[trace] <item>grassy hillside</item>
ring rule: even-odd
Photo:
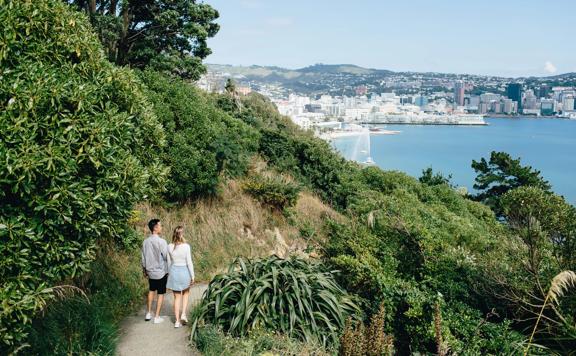
[[[321,242],[327,240],[327,232],[323,223],[325,219],[334,219],[342,222],[347,221],[344,217],[325,204],[313,194],[305,191],[300,193],[296,205],[285,213],[268,208],[242,189],[243,179],[227,181],[221,184],[218,196],[206,198],[182,205],[164,207],[147,203],[137,206],[135,224],[141,231],[142,235],[147,234],[145,222],[154,217],[161,219],[165,230],[165,239],[170,239],[170,233],[178,224],[185,227],[188,241],[192,247],[197,277],[200,281],[208,281],[217,273],[222,272],[235,257],[242,256],[251,258],[268,256],[274,254],[285,258],[291,254],[306,255],[315,251]],[[265,165],[262,161],[254,160],[261,166]]]

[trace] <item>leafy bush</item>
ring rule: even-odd
[[[280,176],[267,177],[259,176],[253,176],[246,180],[243,185],[244,189],[258,200],[272,207],[281,211],[287,208],[293,207],[296,204],[301,188],[297,185]]]
[[[244,336],[256,329],[270,330],[303,340],[318,340],[325,345],[336,344],[348,316],[356,316],[357,308],[348,295],[336,283],[331,272],[325,272],[320,265],[296,258],[284,259],[273,256],[267,259],[252,261],[239,258],[230,267],[226,274],[218,275],[211,281],[200,305],[194,312],[192,324],[192,335],[196,338],[196,330],[202,320],[217,326],[234,336]]]
[[[213,325],[207,325],[198,329],[195,343],[197,348],[204,356],[248,356],[259,355],[314,356],[333,355],[332,349],[326,349],[321,345],[314,341],[304,342],[273,332],[261,330],[254,330],[249,337],[237,338],[227,335]]]
[[[31,347],[24,351],[36,355],[54,355],[87,354],[110,355],[115,353],[120,320],[134,309],[136,303],[140,303],[143,290],[139,251],[134,249],[124,252],[114,252],[111,247],[100,246],[102,252],[90,267],[90,272],[75,280],[75,284],[87,292],[86,296],[76,296],[55,302],[50,304],[45,312],[34,320],[28,341]]]
[[[349,205],[349,209],[357,214],[359,221],[347,226],[334,223],[329,224],[330,239],[326,244],[326,252],[331,264],[342,272],[339,280],[346,289],[354,291],[364,298],[367,311],[373,314],[380,303],[386,305],[388,323],[393,330],[396,349],[400,352],[414,350],[431,352],[436,351],[433,326],[434,303],[437,293],[444,295],[448,309],[455,308],[459,303],[469,309],[460,308],[459,316],[445,319],[446,328],[453,331],[452,337],[445,339],[449,347],[454,348],[460,343],[467,344],[475,334],[458,333],[461,316],[468,310],[473,310],[475,314],[468,327],[473,330],[481,321],[481,315],[498,305],[490,295],[480,294],[483,285],[487,283],[483,268],[477,264],[476,260],[501,248],[497,241],[507,237],[505,228],[498,223],[488,208],[466,200],[446,185],[426,186],[403,174],[392,172],[382,172],[376,169],[364,169],[361,175],[374,190],[361,190]],[[478,343],[480,352],[494,351],[486,344]]]
[[[235,176],[245,172],[250,156],[256,151],[259,138],[257,131],[215,107],[200,90],[181,80],[168,77],[157,72],[146,71],[140,74],[148,89],[145,93],[154,104],[154,110],[164,126],[167,138],[167,146],[161,153],[161,157],[171,168],[166,195],[171,200],[184,201],[201,196],[215,193],[222,173]]]
[[[0,296],[3,305],[0,314],[0,354],[24,342],[32,315],[45,305],[51,294],[48,287],[67,278],[78,276],[88,270],[93,259],[97,240],[106,237],[122,240],[127,230],[126,223],[134,203],[150,195],[161,186],[165,171],[155,156],[163,141],[161,127],[139,88],[140,84],[128,69],[114,68],[104,56],[99,42],[84,16],[73,11],[60,0],[18,1],[0,0],[0,22],[3,28],[0,34],[0,126],[2,130],[0,149]]]

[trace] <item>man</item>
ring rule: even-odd
[[[159,219],[153,219],[149,221],[148,226],[151,232],[150,236],[144,240],[142,248],[142,262],[143,272],[149,281],[149,289],[147,301],[147,313],[144,320],[148,321],[152,319],[152,305],[156,292],[158,296],[154,320],[153,323],[158,324],[164,321],[160,314],[161,308],[166,291],[166,287],[168,272],[167,260],[168,254],[167,242],[159,236],[162,231],[162,226]]]

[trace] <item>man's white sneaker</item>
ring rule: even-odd
[[[184,314],[182,314],[181,317],[181,321],[183,325],[187,324],[188,323],[187,316]]]
[[[151,313],[147,313],[145,317],[145,321],[149,321],[153,318],[152,317]]]
[[[153,323],[155,324],[159,324],[164,322],[164,319],[161,317],[155,317]]]
[[[179,328],[183,325],[179,322],[175,322],[174,326],[175,328]]]

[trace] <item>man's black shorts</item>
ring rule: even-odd
[[[166,274],[163,278],[159,279],[149,279],[149,290],[152,291],[157,291],[158,294],[164,294],[166,293],[166,289],[167,279],[168,275]]]

